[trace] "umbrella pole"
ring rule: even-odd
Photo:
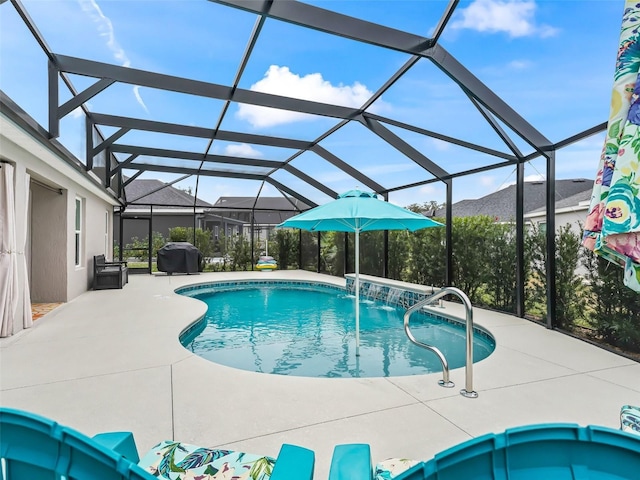
[[[359,343],[360,345],[359,336],[359,327],[360,305],[359,299],[360,295],[359,268],[359,229],[356,229],[355,234],[355,270],[356,274],[355,279],[355,283],[356,321],[356,356],[359,356]]]

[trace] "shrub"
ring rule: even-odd
[[[516,301],[516,270],[514,261],[516,257],[515,224],[511,223],[496,224],[487,232],[488,236],[484,243],[488,262],[486,266],[486,296],[483,303],[487,306],[503,311],[514,312]]]
[[[360,233],[360,273],[376,276],[382,276],[384,257],[384,231],[368,231]],[[354,239],[355,242],[355,234]]]
[[[231,270],[234,271],[241,270],[245,271],[249,269],[251,264],[251,249],[250,242],[242,235],[236,235],[231,237],[229,243],[229,248],[228,252],[231,258],[230,261]]]
[[[280,269],[288,269],[290,266],[297,269],[299,248],[299,233],[297,230],[289,229],[277,229],[274,235],[272,236],[274,245],[272,245],[270,251],[273,251],[273,255],[277,262]]]
[[[444,259],[446,258],[445,233],[445,227],[439,227],[435,228],[428,228],[407,234],[408,254],[406,272],[407,277],[402,279],[418,284],[430,286],[445,286],[445,281],[446,267]]]
[[[406,275],[409,262],[409,232],[405,231],[390,231],[389,236],[388,267],[388,274],[389,278],[399,280],[403,279]]]
[[[139,259],[144,262],[149,261],[149,253],[148,255],[149,248],[148,235],[141,239],[134,236],[131,243],[126,244],[124,250],[131,250],[132,256]],[[152,255],[154,258],[157,254],[157,251],[166,243],[164,238],[160,232],[152,232]]]
[[[211,257],[214,257],[215,245],[213,240],[211,231],[198,228],[195,231],[195,244],[194,241],[194,231],[192,227],[174,227],[169,229],[169,242],[188,242],[193,244],[201,252],[203,259],[203,269]]]
[[[453,247],[453,284],[465,292],[473,303],[481,303],[480,295],[482,286],[486,284],[489,276],[488,271],[490,265],[489,245],[487,240],[492,236],[492,232],[496,227],[493,218],[486,216],[477,216],[473,217],[461,217],[453,219],[452,239]]]
[[[584,264],[587,269],[587,279],[590,293],[589,304],[591,308],[590,321],[597,335],[609,344],[635,352],[640,354],[640,295],[623,285],[623,269],[594,254],[590,250],[585,250]]]
[[[556,318],[556,326],[560,328],[571,329],[576,322],[582,318],[585,307],[584,283],[582,278],[578,273],[578,268],[582,262],[582,250],[580,246],[580,235],[572,231],[571,225],[567,224],[558,230],[555,237],[556,281],[556,304],[554,305]],[[542,315],[546,315],[546,234],[536,227],[532,227],[525,239],[527,250],[527,257],[530,263],[526,301],[527,307]]]

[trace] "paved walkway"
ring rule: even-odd
[[[464,368],[450,372],[456,388],[447,390],[436,385],[441,374],[386,378],[344,379],[303,378],[252,373],[214,364],[190,353],[177,341],[181,330],[205,313],[204,303],[172,293],[181,285],[224,279],[257,278],[318,279],[344,285],[345,280],[301,271],[270,272],[220,273],[193,275],[132,275],[125,289],[88,292],[46,314],[29,330],[0,341],[0,404],[23,409],[47,416],[89,435],[108,430],[133,430],[141,454],[163,439],[173,439],[209,447],[221,447],[275,456],[283,442],[309,447],[316,452],[316,479],[326,479],[333,447],[340,443],[363,442],[371,444],[374,462],[393,457],[426,459],[449,447],[476,436],[532,423],[565,422],[619,427],[618,413],[622,404],[640,404],[640,364],[568,336],[512,316],[475,309],[474,320],[491,331],[497,342],[495,353],[474,367],[474,387],[480,397],[467,399],[457,393],[464,385]],[[447,310],[463,315],[460,305],[446,304]]]

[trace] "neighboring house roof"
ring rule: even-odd
[[[573,210],[587,210],[590,204],[592,189],[586,190],[556,202],[555,207],[557,212]],[[544,206],[527,213],[524,215],[531,217],[544,215],[546,211],[546,207]]]
[[[215,203],[211,209],[207,209],[207,213],[213,213],[225,217],[232,211],[248,211],[254,208],[254,223],[257,225],[276,225],[286,220],[299,212],[311,208],[307,204],[294,198],[289,199],[282,197],[257,197],[257,201],[255,197],[220,197]]]
[[[203,217],[205,221],[216,221],[220,223],[224,223],[237,225],[241,226],[245,225],[246,222],[236,219],[210,213],[211,212],[205,212]]]
[[[264,210],[302,211],[311,208],[307,204],[295,198],[273,197],[258,197],[257,202],[255,197],[220,197],[212,207],[213,210],[249,210],[253,208]]]
[[[195,197],[182,190],[176,188],[156,179],[135,179],[130,184],[125,187],[126,197],[127,201],[134,201],[127,208],[136,208],[136,205],[146,205],[150,204],[167,207],[181,208],[194,206]],[[197,199],[196,207],[211,207],[211,204],[201,199]]]
[[[254,211],[254,220],[256,225],[276,225],[281,223],[290,218],[298,213],[293,211],[284,212],[262,211]]]
[[[511,221],[515,215],[516,184],[511,186],[475,200],[463,200],[452,205],[452,213],[454,217],[485,215],[493,217],[500,221]],[[561,205],[567,208],[573,201],[573,205],[577,205],[583,197],[590,198],[593,186],[593,180],[579,178],[581,179],[557,180],[555,189],[556,209]],[[524,182],[524,213],[527,214],[541,209],[546,211],[546,181]],[[445,217],[445,209],[441,208],[436,211],[434,217]]]

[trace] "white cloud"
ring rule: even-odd
[[[447,151],[451,149],[451,144],[448,142],[434,138],[431,138],[431,143],[434,148],[439,151]]]
[[[263,78],[251,86],[250,90],[329,104],[360,108],[373,94],[367,87],[357,82],[352,85],[341,85],[335,86],[325,80],[319,72],[302,76],[291,72],[289,68],[284,66],[271,65]],[[262,128],[299,121],[306,121],[318,118],[313,115],[245,104],[241,104],[236,114],[238,118],[248,121],[254,128]]]
[[[434,184],[428,184],[419,188],[419,192],[424,195],[442,195],[442,188],[437,188],[439,187]]]
[[[71,117],[75,119],[83,117],[84,113],[84,112],[81,107],[78,107],[75,109],[70,113]]]
[[[257,158],[263,156],[262,152],[254,148],[251,145],[244,143],[240,144],[231,144],[226,146],[224,150],[224,155],[235,156],[250,158]]]
[[[435,201],[440,203],[446,201],[446,190],[441,183],[437,182],[428,184],[412,189],[396,191],[390,194],[389,202],[404,207],[413,204],[422,204],[426,202]]]
[[[530,174],[532,175],[528,175],[524,176],[524,182],[534,182],[545,181],[546,179],[544,175],[542,174]],[[516,181],[512,181],[508,182],[505,182],[496,190],[500,190],[516,184]]]
[[[495,183],[495,178],[492,176],[483,175],[479,177],[479,183],[484,187],[490,187],[494,185]]]
[[[530,174],[532,175],[527,175],[524,177],[524,181],[527,182],[531,182],[544,181],[546,177],[542,174]],[[515,185],[515,182],[511,183]]]
[[[537,25],[535,19],[536,4],[534,0],[475,0],[466,8],[461,10],[459,17],[450,25],[456,29],[471,29],[476,31],[493,33],[500,32],[505,32],[511,37],[520,37],[536,35],[542,37],[554,36],[559,31],[555,28],[547,25]]]
[[[125,67],[130,67],[131,63],[126,53],[116,39],[113,25],[109,17],[105,16],[96,0],[77,0],[83,11],[88,14],[91,19],[96,23],[101,36],[106,37],[106,45],[112,53],[116,61]],[[140,86],[133,86],[133,91],[136,101],[148,114],[148,110],[140,94]]]
[[[149,112],[147,107],[142,98],[140,94],[140,86],[135,86],[133,87],[134,97],[135,95],[137,101],[147,113]]]
[[[510,62],[509,61],[508,68],[509,68],[513,70],[525,70],[530,68],[533,64],[531,61],[527,60],[514,60]]]

